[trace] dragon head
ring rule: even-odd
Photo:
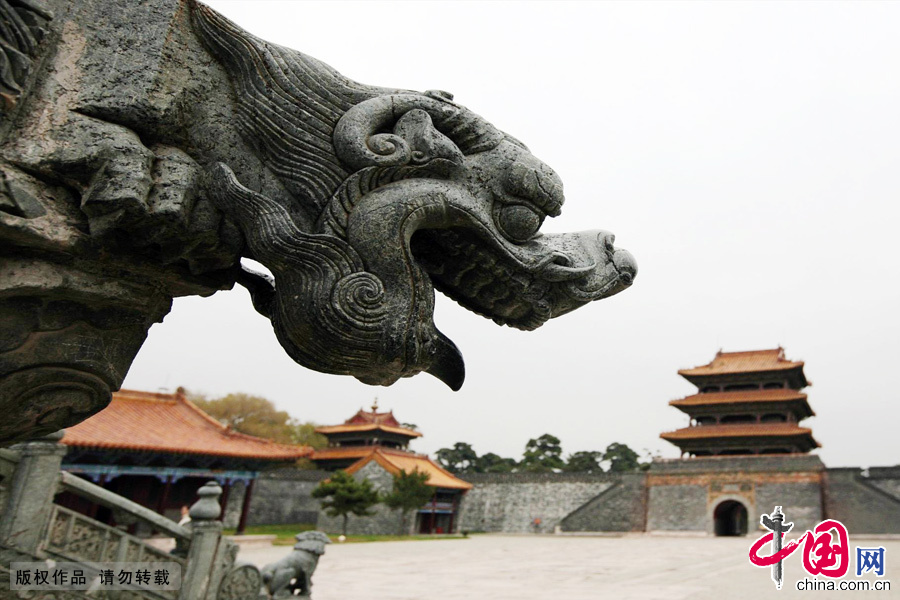
[[[270,197],[244,187],[230,168],[220,162],[210,170],[210,188],[217,205],[239,224],[247,241],[246,255],[267,266],[275,280],[248,271],[238,279],[251,290],[256,308],[271,319],[278,339],[295,361],[315,370],[352,375],[367,383],[387,385],[426,370],[458,390],[464,379],[463,359],[456,347],[433,323],[434,289],[438,289],[462,305],[501,324],[527,330],[594,300],[610,296],[630,286],[638,270],[630,254],[613,246],[614,236],[602,231],[549,235],[539,233],[544,218],[559,216],[564,197],[560,177],[522,144],[439,91],[417,92],[377,88],[350,81],[315,59],[256,39],[204,6],[195,4],[194,22],[201,39],[226,69],[234,87],[239,131],[259,152],[264,164],[284,182],[285,197]],[[310,225],[300,226],[297,213],[311,214]]]

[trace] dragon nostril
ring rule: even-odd
[[[566,267],[571,266],[572,262],[568,256],[558,253],[553,256],[552,263],[554,264]]]

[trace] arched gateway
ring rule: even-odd
[[[716,536],[742,536],[747,534],[748,530],[748,513],[747,509],[741,502],[734,500],[725,500],[716,507],[713,514],[714,524],[714,532]]]

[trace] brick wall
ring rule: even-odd
[[[570,532],[589,532],[593,531],[612,532],[623,532],[644,531],[646,526],[646,475],[642,473],[621,473],[611,486],[565,517],[560,524],[561,531]]]
[[[813,526],[822,519],[822,482],[824,466],[816,455],[796,456],[744,456],[708,457],[683,460],[660,460],[653,463],[647,477],[648,493],[648,510],[647,527],[649,531],[689,531],[713,533],[715,509],[724,501],[736,501],[744,505],[747,512],[748,534],[758,530],[760,515],[771,513],[776,505],[781,505],[788,520],[795,523],[795,529],[803,530]]]
[[[760,514],[769,513],[779,504],[797,532],[810,528],[825,517],[840,519],[854,533],[900,533],[900,467],[833,469],[826,470],[816,455],[776,457],[721,457],[656,461],[648,473],[608,474],[542,473],[470,474],[462,477],[475,485],[463,498],[457,522],[459,530],[517,533],[535,532],[534,519],[541,518],[540,532],[553,532],[557,526],[564,531],[691,531],[712,533],[714,508],[724,500],[738,500],[747,507],[749,534],[758,530]],[[254,489],[248,524],[308,522],[317,512],[319,528],[333,532],[340,531],[340,518],[327,518],[309,494],[328,473],[321,471],[284,471],[261,474]],[[373,517],[349,517],[349,531],[362,534],[398,532],[400,515],[379,504]],[[373,461],[355,474],[357,478],[368,477],[377,488],[387,491],[392,487],[392,476]],[[241,486],[234,486],[229,496],[225,525],[235,527],[243,493]]]
[[[647,531],[706,531],[708,527],[707,520],[707,503],[708,491],[706,485],[686,484],[680,485],[669,484],[652,486],[648,490],[648,504]]]
[[[827,517],[839,520],[847,527],[850,534],[879,533],[900,533],[900,496],[897,492],[900,488],[900,466],[889,468],[871,468],[866,476],[861,469],[851,468],[827,469],[825,477],[825,513]]]
[[[561,474],[510,473],[506,474],[470,474],[462,477],[476,486],[464,496],[460,510],[459,530],[515,533],[540,532],[545,533],[554,531],[566,517],[617,483],[620,478],[607,474]],[[537,528],[533,524],[537,517],[542,521]],[[583,527],[583,520],[572,526]]]
[[[322,479],[326,479],[331,473],[324,471],[284,470],[261,473],[256,481],[252,492],[247,521],[248,526],[276,524],[315,523],[319,510],[319,502],[311,497],[311,493]],[[237,526],[244,495],[244,484],[237,484],[232,486],[229,492],[224,521],[225,526],[233,528]]]

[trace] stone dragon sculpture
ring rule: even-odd
[[[539,230],[545,218],[559,215],[564,198],[561,179],[521,143],[456,102],[448,92],[389,89],[355,83],[313,58],[254,37],[194,0],[82,0],[0,0],[0,378],[1,442],[7,443],[72,425],[106,406],[152,326],[168,312],[173,296],[208,295],[239,283],[249,288],[255,308],[270,319],[279,342],[297,363],[317,371],[354,376],[365,383],[383,385],[425,371],[458,390],[465,376],[461,352],[433,324],[434,288],[496,323],[527,329],[630,286],[636,273],[636,262],[603,231],[543,236]],[[242,267],[242,256],[264,264],[274,277]]]

